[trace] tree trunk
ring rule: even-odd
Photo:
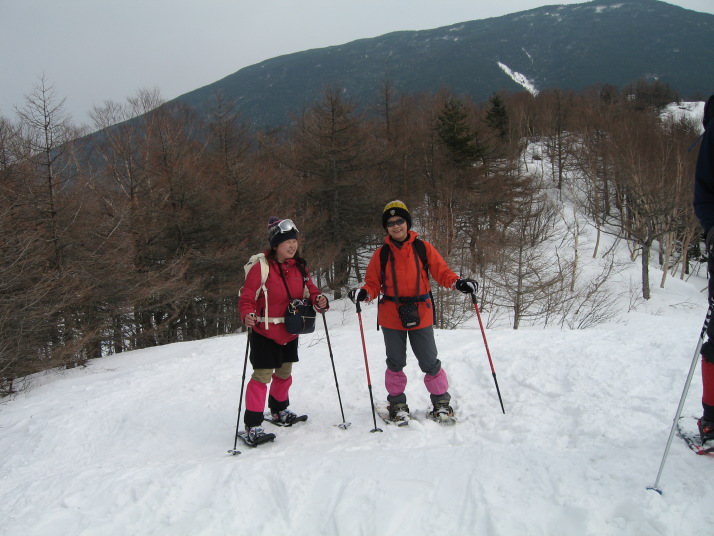
[[[650,294],[649,275],[649,261],[650,255],[651,243],[647,242],[649,243],[642,244],[642,290],[644,299],[649,300],[651,296]]]

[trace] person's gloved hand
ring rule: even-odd
[[[358,289],[353,289],[349,291],[348,295],[351,301],[355,303],[358,301],[365,301],[368,297],[368,292],[364,289],[360,288]]]
[[[468,294],[475,294],[478,290],[478,284],[475,280],[469,279],[458,279],[454,285],[455,288],[463,293]]]

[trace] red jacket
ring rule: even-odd
[[[290,299],[294,299],[303,298],[303,287],[307,286],[309,293],[309,302],[314,305],[317,296],[321,294],[308,273],[305,282],[295,259],[288,259],[284,262],[269,261],[269,273],[265,283],[268,297],[267,309],[269,318],[284,318]],[[265,317],[266,308],[265,293],[261,292],[256,301],[256,293],[260,287],[261,273],[260,263],[256,263],[248,273],[239,299],[238,306],[240,317],[243,322],[248,314],[253,313],[262,318]],[[268,322],[267,326],[262,320],[255,324],[253,329],[258,333],[273,340],[279,344],[285,344],[295,339],[299,335],[288,333],[283,323],[274,323]],[[280,273],[281,269],[290,290],[290,298]]]
[[[403,243],[401,247],[397,247],[388,234],[384,240],[394,256],[396,274],[399,297],[414,297],[429,293],[430,287],[429,278],[419,260],[419,289],[417,295],[417,278],[415,256],[418,256],[412,244],[417,235],[416,231],[409,231],[409,236]],[[458,277],[449,267],[434,246],[424,240],[429,271],[433,279],[440,285],[447,288],[451,288]],[[369,301],[377,298],[382,291],[380,249],[378,249],[372,257],[366,271],[364,289],[369,293]],[[398,315],[396,301],[382,300],[379,305],[378,316],[378,324],[383,327],[392,329],[405,330]],[[426,297],[426,301],[417,302],[420,320],[419,325],[413,329],[420,329],[433,325],[433,305],[430,299]],[[395,296],[391,263],[388,259],[385,268],[386,296]]]

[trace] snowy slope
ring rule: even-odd
[[[476,318],[457,330],[437,330],[437,343],[461,423],[448,429],[427,421],[399,429],[377,422],[384,432],[374,433],[358,319],[353,304],[337,300],[326,315],[346,420],[353,423],[346,431],[335,426],[342,422],[331,362],[321,322],[315,334],[302,337],[291,393],[292,409],[310,414],[308,422],[285,429],[273,428],[277,441],[232,456],[246,340],[242,334],[127,353],[93,361],[88,368],[34,376],[32,389],[0,405],[0,536],[248,535],[373,536],[429,535],[568,536],[713,534],[714,459],[695,455],[675,437],[659,486],[663,495],[646,488],[654,483],[706,311],[705,278],[693,274],[686,282],[669,275],[665,290],[658,287],[662,272],[651,266],[652,299],[632,310],[631,288],[639,283],[640,259],[616,277],[621,313],[612,323],[584,330],[492,328],[486,332],[507,414],[502,414]],[[376,327],[376,305],[365,305],[362,315],[375,400],[385,400],[383,342]],[[409,404],[413,411],[425,411],[429,401],[415,360],[410,352],[407,370]],[[700,415],[701,382],[698,368],[682,413],[688,418]],[[592,253],[592,228],[582,238],[582,265]]]
[[[89,368],[43,377],[30,392],[0,406],[0,507],[2,535],[213,535],[236,534],[352,535],[488,534],[497,535],[654,535],[711,533],[714,460],[693,454],[676,438],[661,481],[663,496],[645,488],[653,484],[705,312],[701,277],[688,282],[669,278],[667,290],[654,289],[652,302],[614,324],[581,331],[493,329],[486,333],[507,412],[502,415],[476,320],[463,329],[437,332],[437,341],[462,423],[449,429],[429,422],[400,429],[379,423],[384,433],[374,433],[357,318],[351,303],[336,302],[327,316],[336,367],[346,418],[353,426],[343,431],[332,369],[322,326],[314,336],[304,336],[291,397],[293,408],[310,414],[307,424],[275,430],[277,441],[232,457],[226,452],[233,444],[246,338],[244,334],[173,345],[96,360]],[[366,306],[363,315],[375,399],[384,400],[382,335],[375,330],[376,306]],[[409,358],[407,395],[413,409],[425,409],[429,401],[413,357]],[[701,388],[697,375],[685,407],[685,415],[699,415]]]

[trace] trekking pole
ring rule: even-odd
[[[712,314],[712,303],[710,303],[707,312],[695,351],[685,384],[673,422],[669,435],[665,450],[660,465],[656,480],[653,486],[646,488],[653,490],[662,495],[662,490],[657,487],[668,455],[677,424],[680,418],[684,403],[689,389],[704,340]]]
[[[490,366],[495,384],[499,400],[502,410],[503,414],[505,414],[505,411],[493,363],[487,341],[484,328],[477,303],[477,300],[475,292],[471,292],[471,298],[476,312],[482,335]]]
[[[324,311],[321,311],[321,316],[322,314],[329,352],[330,357],[334,376],[339,403],[343,422],[338,427],[343,429],[347,429],[352,423],[345,422],[345,418],[340,393],[336,372],[334,361],[333,354],[331,347],[330,338],[325,315]]]
[[[373,417],[374,427],[371,431],[372,433],[376,432],[380,432],[384,431],[377,427],[375,409],[373,398],[372,388],[370,375],[363,327],[361,312],[360,300],[356,300],[356,309],[358,317],[365,364],[369,394],[370,395],[371,409]]]
[[[240,423],[240,419],[242,407],[243,396],[245,381],[248,356],[250,344],[250,337],[252,330],[251,328],[248,328],[247,334],[247,338],[244,362],[243,367],[242,379],[240,396],[239,401],[238,416],[236,425],[236,429],[233,449],[227,451],[233,455],[237,455],[241,453],[241,452],[237,450],[237,442],[239,431]]]

